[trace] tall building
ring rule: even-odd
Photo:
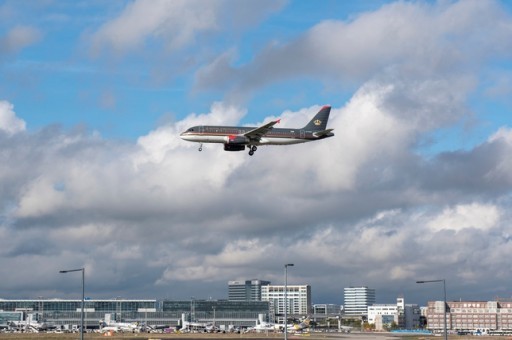
[[[287,285],[287,314],[296,317],[302,317],[311,313],[311,286],[307,285]],[[262,286],[262,301],[269,301],[270,315],[274,315],[274,319],[273,322],[282,323],[284,322],[285,307],[285,285],[268,285],[266,286]]]
[[[270,285],[269,281],[258,280],[254,280],[238,281],[228,281],[228,301],[262,301],[261,292],[262,286]]]
[[[344,309],[345,315],[354,316],[368,316],[368,306],[375,304],[375,290],[367,287],[349,287],[344,289]]]

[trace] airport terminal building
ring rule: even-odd
[[[132,300],[119,299],[101,300],[87,299],[84,306],[84,324],[86,328],[93,329],[99,327],[100,320],[104,319],[106,314],[110,314],[112,320],[119,322],[136,322],[154,326],[166,325],[172,327],[178,326],[183,318],[189,322],[212,323],[219,325],[239,327],[247,327],[254,326],[260,314],[267,320],[269,319],[269,303],[265,301],[195,300],[182,301]],[[6,327],[9,322],[25,320],[31,314],[32,320],[54,326],[71,325],[80,325],[81,311],[81,300],[45,299],[23,300],[8,300],[0,299],[0,327]]]

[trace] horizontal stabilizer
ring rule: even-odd
[[[329,137],[335,135],[331,132],[335,129],[325,129],[327,130],[318,131],[313,133],[314,136],[317,137],[322,137],[327,136]]]

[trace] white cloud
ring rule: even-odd
[[[177,0],[173,1],[159,0],[137,0],[127,5],[119,16],[103,24],[91,37],[92,51],[97,54],[104,49],[122,53],[141,49],[148,44],[156,43],[162,43],[166,52],[174,52],[187,47],[196,42],[200,36],[215,36],[215,33],[230,31],[242,31],[249,25],[254,25],[270,12],[279,10],[283,5],[284,1],[247,1],[240,3],[229,1],[223,1]]]
[[[25,121],[17,117],[14,111],[14,106],[10,103],[6,101],[0,101],[0,131],[6,132],[8,135],[12,135],[21,132],[25,131],[26,127]]]
[[[428,224],[429,228],[434,231],[449,230],[459,231],[468,228],[473,228],[487,231],[497,226],[500,220],[500,214],[499,209],[493,205],[474,203],[472,204],[462,205],[458,205],[453,208],[447,208],[438,216],[432,219]]]
[[[138,0],[129,4],[117,18],[103,25],[94,35],[92,39],[94,49],[98,50],[104,47],[120,52],[141,48],[145,43],[147,39],[162,39],[170,50],[178,49],[193,42],[197,34],[217,28],[217,13],[220,2],[216,1],[209,2],[187,1],[170,1],[160,0],[154,1]]]

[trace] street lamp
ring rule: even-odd
[[[59,271],[59,273],[63,273],[76,272],[81,271],[82,273],[82,292],[81,311],[81,318],[80,335],[80,339],[83,340],[84,328],[84,308],[85,294],[84,285],[85,279],[84,281],[85,273],[85,268],[79,268],[81,269],[63,270]]]
[[[285,288],[284,295],[285,303],[284,308],[285,312],[284,325],[284,340],[286,340],[288,339],[287,334],[287,293],[287,268],[290,267],[294,266],[294,264],[293,264],[289,263],[291,264],[286,264],[284,265],[285,271]]]
[[[446,290],[446,286],[445,279],[439,279],[437,280],[425,280],[417,281],[415,282],[419,284],[426,283],[432,283],[441,282],[443,283],[444,297],[443,320],[444,318],[444,339],[446,340],[448,339],[447,332],[446,310],[447,308]]]

